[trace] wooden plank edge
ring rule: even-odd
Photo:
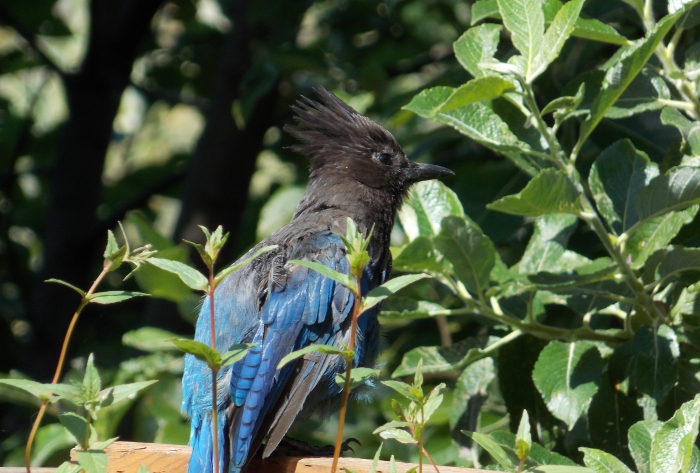
[[[145,465],[151,473],[187,473],[187,467],[191,453],[191,447],[179,445],[127,442],[115,442],[105,450],[109,460],[107,473],[136,473],[141,464]],[[322,457],[274,457],[263,460],[254,458],[248,469],[248,473],[330,473],[332,458]],[[344,468],[350,468],[359,473],[367,473],[371,467],[372,460],[343,457],[339,463],[339,472]],[[440,466],[440,473],[487,473],[487,470]],[[24,467],[0,467],[0,473],[27,473]],[[408,463],[396,462],[398,473],[403,473],[418,465]],[[378,464],[377,473],[388,473],[390,462],[381,460]],[[32,468],[32,473],[54,473],[56,468]],[[424,473],[434,473],[434,468],[426,462],[423,469]],[[71,452],[71,461],[76,461],[75,448]]]

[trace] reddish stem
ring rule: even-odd
[[[211,368],[212,374],[212,417],[213,457],[214,473],[219,473],[218,435],[218,415],[217,392],[217,382],[218,368]],[[217,350],[216,343],[214,300],[214,284],[213,267],[209,267],[209,289],[207,292],[209,297],[210,315],[211,339],[211,346],[213,350]]]
[[[56,369],[51,384],[57,384],[60,378],[64,364],[69,344],[79,317],[83,309],[89,302],[89,298],[94,292],[99,284],[111,268],[111,264],[104,268],[95,280],[90,288],[83,298],[72,318],[63,341],[63,343]],[[39,411],[31,429],[25,449],[24,459],[27,473],[31,473],[30,460],[31,462],[31,451],[34,440],[46,410],[49,400],[44,400],[41,405]]]
[[[348,402],[350,390],[350,385],[352,365],[352,358],[346,358],[346,370],[344,386],[341,401],[338,430],[335,444],[334,455],[332,464],[331,473],[336,472],[343,442],[343,432]],[[355,341],[358,321],[360,313],[361,297],[361,291],[359,283],[359,277],[356,277],[357,285],[353,307],[353,311],[351,323],[351,333],[348,349],[354,352]]]

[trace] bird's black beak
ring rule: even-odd
[[[407,182],[413,183],[428,180],[442,178],[442,177],[454,175],[454,172],[446,168],[435,165],[423,163],[409,162],[408,167],[404,169]]]

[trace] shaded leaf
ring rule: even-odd
[[[103,305],[115,303],[130,299],[135,297],[144,296],[150,297],[150,294],[143,293],[139,292],[121,291],[106,291],[92,294],[89,298],[90,302],[101,304]]]
[[[61,280],[57,279],[49,279],[44,282],[50,283],[54,283],[63,285],[72,289],[77,292],[83,297],[87,296],[86,295],[85,291],[82,290],[71,284]]]
[[[570,272],[578,267],[588,264],[590,260],[577,253],[566,249],[569,238],[576,228],[577,219],[574,215],[557,213],[539,216],[535,222],[535,229],[522,257],[516,267],[518,274],[535,274],[543,272],[556,273]]]
[[[478,0],[472,5],[471,16],[471,24],[473,25],[483,19],[488,18],[493,18],[500,19],[501,17],[497,2],[496,0]],[[475,29],[471,28],[468,31]]]
[[[639,226],[626,244],[626,249],[632,257],[632,266],[635,268],[641,268],[652,254],[666,247],[680,231],[683,226],[689,224],[694,218],[698,210],[698,205],[694,205],[686,209],[679,211],[669,212],[652,219],[648,220]]]
[[[679,17],[682,12],[678,12],[661,19],[645,38],[635,43],[623,56],[618,62],[608,69],[600,92],[592,104],[590,116],[582,123],[577,147],[581,146],[609,110],[641,70],[653,54],[655,50]]]
[[[539,72],[544,71],[548,65],[557,58],[565,42],[571,34],[577,22],[584,0],[573,0],[566,3],[559,10],[545,33],[543,40],[543,62],[539,67]]]
[[[597,392],[602,370],[602,361],[599,351],[591,342],[578,342],[564,343],[557,341],[552,341],[541,352],[532,375],[536,386],[552,414],[566,423],[571,429],[579,418],[587,409],[593,396]]]
[[[450,216],[443,219],[441,232],[434,240],[436,247],[450,262],[453,266],[455,274],[470,292],[480,297],[488,286],[491,271],[495,263],[495,248],[492,242],[470,219]]]
[[[455,428],[467,409],[471,398],[481,394],[485,394],[487,388],[496,375],[494,362],[492,358],[485,358],[474,362],[467,366],[462,372],[456,382],[451,404],[449,420],[451,429]]]
[[[152,380],[150,381],[144,381],[113,386],[105,389],[100,392],[98,398],[101,400],[109,400],[109,404],[104,404],[107,405],[117,403],[126,399],[135,397],[136,393],[156,383],[158,380]]]
[[[243,359],[247,354],[252,347],[256,345],[255,343],[247,343],[245,344],[236,344],[230,347],[227,352],[221,355],[222,360],[221,362],[222,366],[230,365],[239,361]]]
[[[442,254],[437,251],[431,238],[421,235],[414,239],[400,250],[400,253],[394,255],[392,267],[395,271],[410,272],[420,272],[424,271],[434,273],[442,273],[447,272],[446,263]]]
[[[601,152],[593,165],[589,178],[589,184],[598,209],[614,232],[619,235],[637,222],[638,218],[635,205],[635,199],[640,190],[658,175],[658,166],[652,164],[646,154],[637,151],[629,140],[621,140],[614,143]]]
[[[633,347],[636,360],[634,367],[634,383],[637,390],[641,393],[647,394],[655,399],[660,403],[671,390],[678,380],[678,365],[679,347],[677,337],[674,331],[666,325],[662,325],[657,328],[646,326],[639,328],[635,333],[633,341]]]
[[[87,434],[88,424],[85,418],[75,413],[68,412],[59,415],[59,419],[61,423],[66,429],[74,440],[77,445],[84,445],[87,440]]]
[[[411,350],[405,354],[399,367],[392,373],[392,378],[414,374],[420,360],[423,359],[423,373],[441,373],[461,369],[489,354],[483,351],[501,339],[497,337],[470,337],[455,344],[450,347],[419,347]]]

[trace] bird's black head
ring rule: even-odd
[[[370,119],[360,114],[327,90],[321,88],[316,91],[319,102],[303,96],[294,107],[296,126],[285,126],[285,130],[302,142],[291,148],[310,157],[311,180],[323,177],[357,182],[372,189],[384,189],[393,195],[398,204],[413,183],[454,174],[449,170],[439,166],[417,163],[408,160],[394,137],[385,129]]]

